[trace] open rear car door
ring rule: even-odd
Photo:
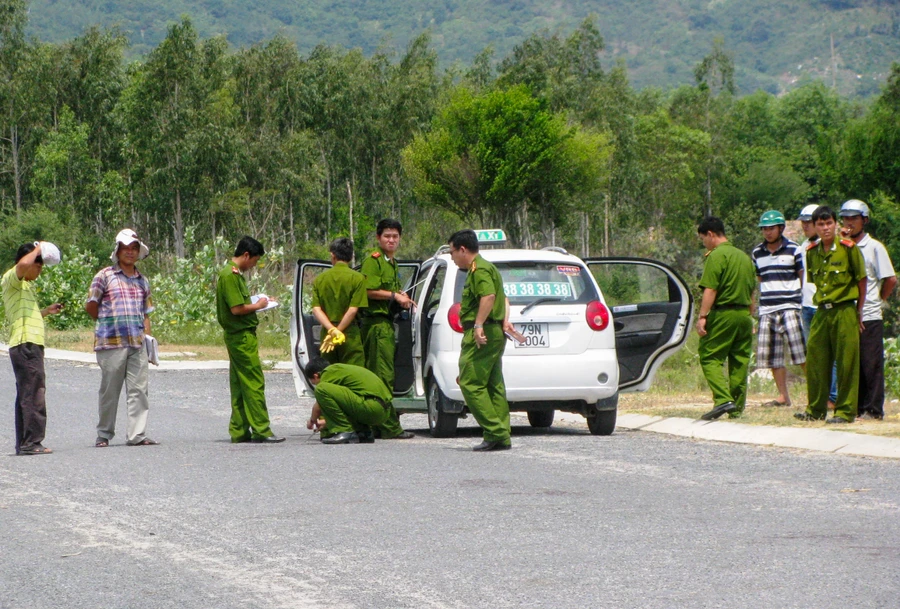
[[[613,315],[621,391],[642,391],[649,388],[658,369],[664,360],[678,350],[686,340],[689,332],[693,301],[689,288],[674,270],[661,262],[638,258],[589,258],[584,260],[597,281],[607,305]]]

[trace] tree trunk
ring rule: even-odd
[[[353,211],[354,205],[352,192],[349,180],[347,180],[346,185],[348,194],[349,206],[349,226],[350,238],[351,242],[354,242],[354,224]],[[355,262],[355,251],[354,253],[354,264]]]
[[[14,177],[14,183],[16,195],[16,209],[18,215],[21,212],[22,206],[22,198],[21,173],[19,151],[17,126],[13,125],[10,128],[10,138]]]
[[[175,252],[177,258],[185,258],[184,237],[184,229],[181,198],[180,187],[176,186],[175,193],[175,219],[174,232]]]

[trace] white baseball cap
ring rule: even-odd
[[[116,237],[116,243],[110,257],[113,262],[117,262],[118,260],[117,253],[119,244],[126,245],[126,246],[136,242],[140,244],[140,248],[139,259],[142,259],[149,255],[149,249],[139,238],[136,232],[131,229],[126,228],[119,232]]]

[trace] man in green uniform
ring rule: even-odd
[[[700,336],[699,355],[702,371],[713,393],[714,408],[700,417],[704,420],[713,420],[727,413],[731,419],[740,416],[746,403],[747,383],[752,345],[752,298],[756,283],[756,275],[753,263],[748,255],[734,247],[726,238],[723,221],[710,215],[699,224],[698,234],[707,251],[700,285],[703,290],[696,330]],[[726,361],[729,369],[727,377],[724,368]]]
[[[829,206],[820,206],[812,215],[820,240],[807,248],[807,279],[817,287],[814,299],[817,309],[811,325],[808,346],[808,406],[805,412],[796,413],[795,417],[801,420],[821,420],[827,417],[832,368],[836,361],[838,391],[835,406],[835,415],[825,423],[837,424],[853,422],[857,414],[859,385],[859,346],[860,334],[864,329],[862,315],[867,287],[867,276],[864,258],[852,239],[838,239],[836,213]]]
[[[395,256],[401,238],[402,226],[396,219],[382,219],[376,226],[378,248],[363,260],[360,271],[365,278],[368,307],[360,312],[362,345],[365,355],[365,366],[383,381],[388,389],[393,393],[394,381],[395,336],[393,319],[396,308],[409,309],[414,303],[401,289]],[[408,439],[414,437],[412,433],[402,430],[395,408],[391,407],[388,418],[379,429],[382,439]]]
[[[286,438],[275,436],[271,430],[265,396],[265,382],[259,357],[256,330],[258,323],[256,311],[266,308],[271,301],[263,297],[252,303],[247,285],[242,273],[254,268],[264,253],[264,247],[255,239],[245,235],[237,245],[233,258],[219,273],[216,288],[217,319],[224,331],[224,338],[230,362],[230,386],[232,409],[229,430],[232,442],[276,443],[283,442]]]
[[[368,307],[364,275],[350,269],[349,264],[353,256],[353,245],[350,239],[343,237],[335,240],[330,247],[332,268],[320,274],[313,282],[312,307],[313,314],[322,326],[322,342],[320,348],[323,357],[331,363],[343,363],[364,366],[365,362],[359,328],[356,322],[358,309]]]
[[[507,401],[501,360],[506,344],[505,331],[508,327],[506,302],[501,275],[495,266],[480,256],[477,236],[473,230],[462,230],[451,236],[449,240],[451,258],[460,269],[468,271],[461,298],[460,318],[464,331],[459,362],[459,384],[467,406],[483,430],[483,442],[472,449],[476,451],[506,450],[511,448],[509,406]]]
[[[391,407],[392,395],[379,377],[365,368],[348,364],[331,364],[321,357],[310,360],[303,372],[315,389],[316,402],[313,406],[307,429],[322,431],[322,444],[373,443],[375,438],[370,427],[383,425]]]

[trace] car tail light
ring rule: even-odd
[[[586,319],[590,328],[595,331],[602,331],[609,325],[610,315],[608,308],[602,303],[598,301],[591,301],[586,308]]]
[[[463,333],[463,327],[460,319],[461,303],[454,303],[448,311],[448,321],[452,329],[456,332]]]

